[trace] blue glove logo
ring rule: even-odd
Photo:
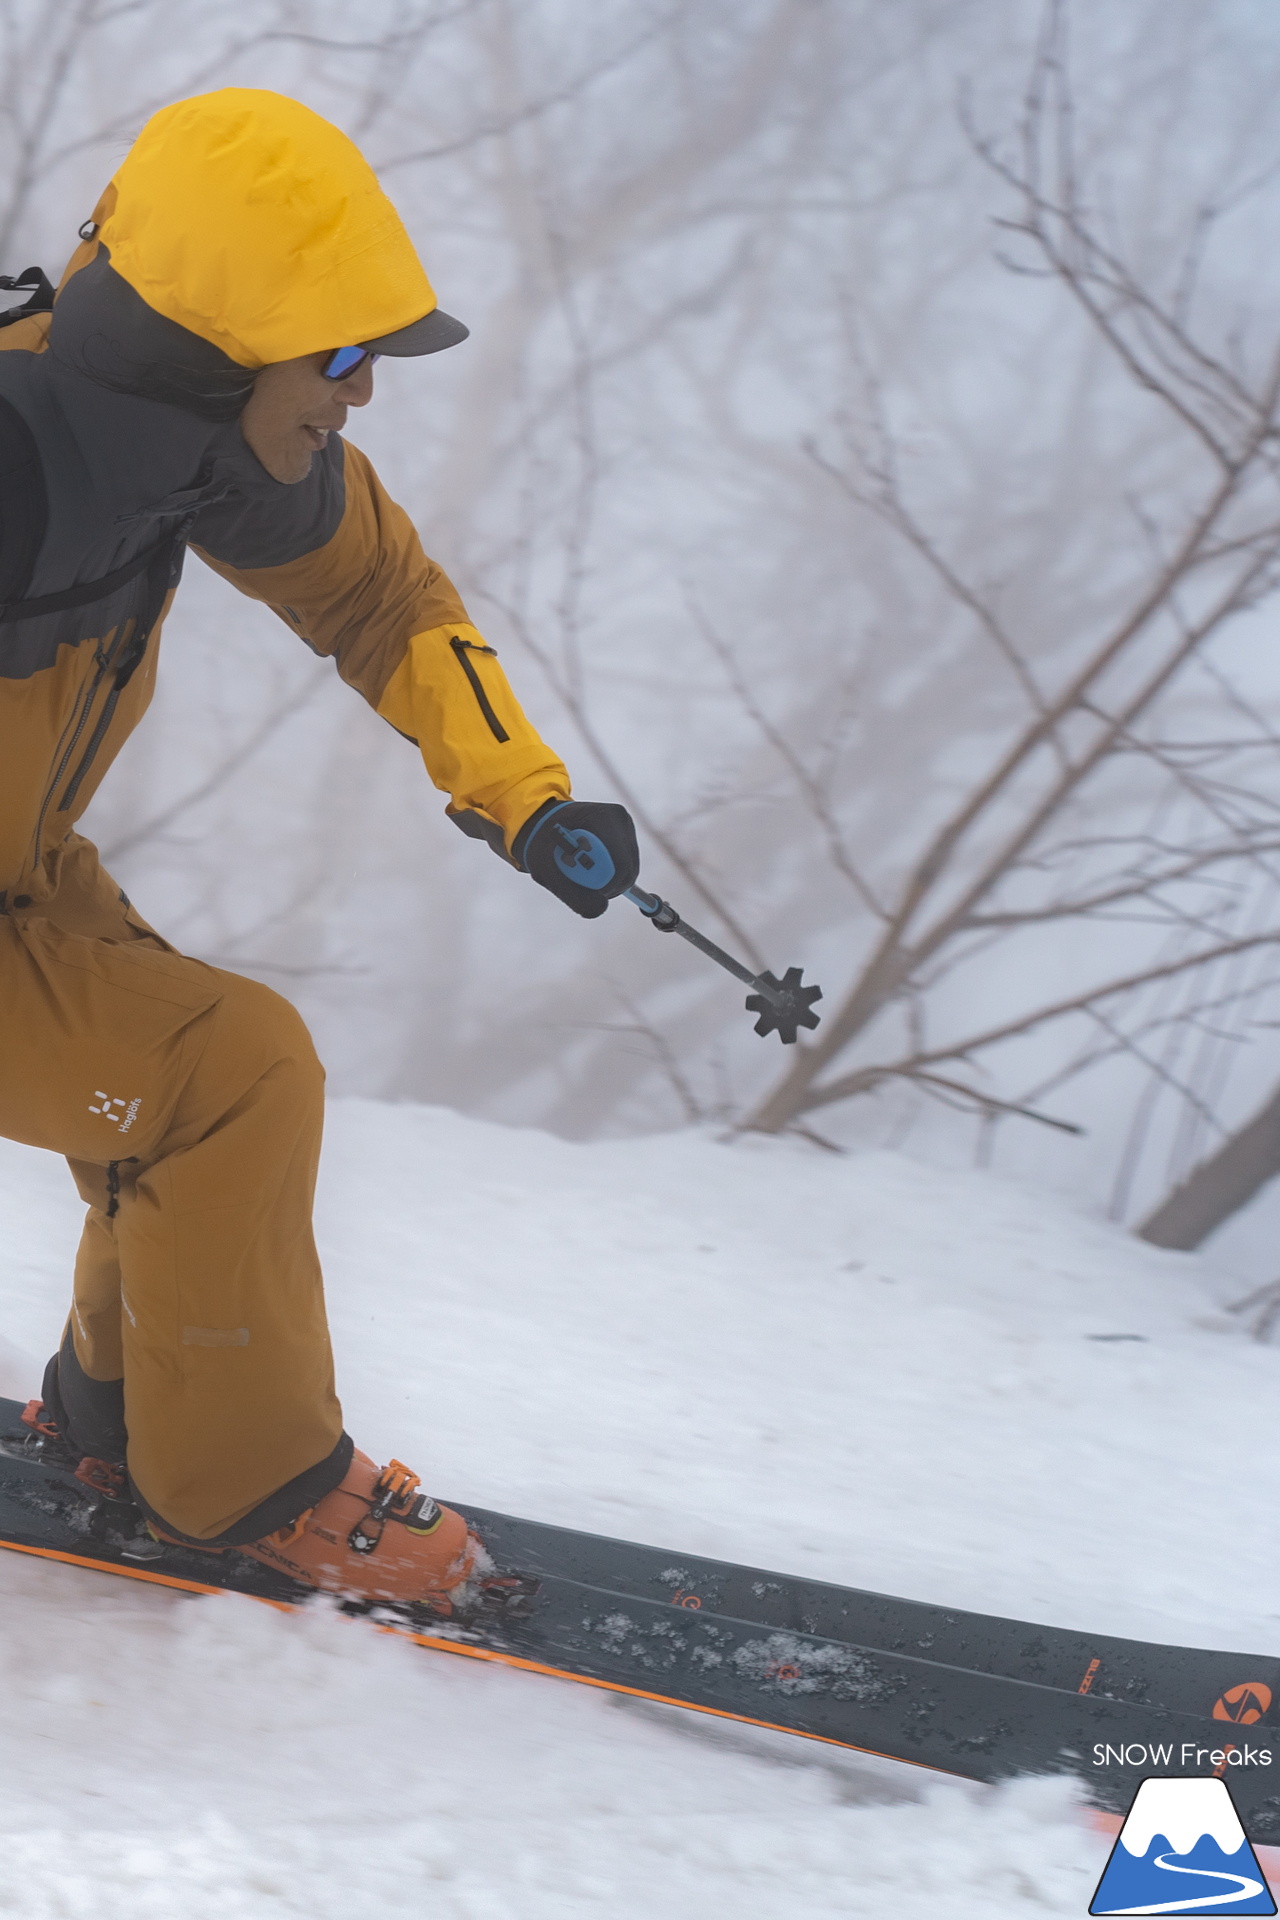
[[[574,884],[596,892],[607,886],[615,877],[616,867],[603,842],[595,835],[585,830],[572,830],[558,825],[553,820],[552,825],[559,843],[554,850],[555,865],[564,876]]]
[[[545,887],[582,918],[596,919],[606,911],[610,899],[625,889],[638,873],[639,860],[634,825],[621,805],[567,801],[546,804],[515,837],[511,853],[538,884]]]

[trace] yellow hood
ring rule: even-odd
[[[436,298],[402,223],[367,162],[344,133],[296,100],[265,90],[228,88],[168,105],[147,122],[118,171],[95,216],[113,268],[150,307],[249,368],[383,336],[411,324],[436,308]]]

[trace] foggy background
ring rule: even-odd
[[[765,1119],[841,1147],[891,1143],[928,1158],[1031,1176],[1136,1225],[1280,1083],[1280,658],[1276,582],[1280,21],[1254,0],[1043,6],[1036,0],[441,1],[437,4],[11,4],[4,5],[2,270],[61,269],[102,187],[148,113],[172,98],[230,83],[293,93],[353,134],[399,207],[442,302],[473,329],[455,353],[377,368],[375,402],[349,425],[454,581],[583,798],[622,799],[640,820],[644,884],[747,960],[822,982],[823,1041],[913,886],[934,933],[982,874],[981,898],[902,975],[812,1085],[856,1078],[848,1097],[805,1106],[788,1050],[755,1037],[735,983],[621,903],[589,925],[452,828],[416,754],[279,623],[189,558],[151,711],[84,823],[139,909],[182,949],[265,980],[301,1007],[338,1091],[419,1100],[580,1137]],[[1248,1281],[1274,1280],[1280,1191],[1269,1185],[1212,1242]],[[1048,710],[1054,719],[956,843],[938,836]],[[1058,714],[1059,692],[1129,624],[1108,671]],[[1116,716],[1162,661],[1175,663],[1130,723]],[[1081,774],[1100,724],[1111,744]]]

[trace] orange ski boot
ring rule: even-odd
[[[423,1606],[447,1618],[473,1598],[480,1575],[490,1569],[483,1547],[459,1514],[416,1492],[419,1478],[394,1459],[385,1470],[357,1450],[342,1482],[290,1525],[237,1550],[278,1569],[308,1586],[358,1600]]]

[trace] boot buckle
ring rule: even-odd
[[[46,1414],[46,1409],[42,1400],[32,1399],[25,1405],[20,1416],[21,1423],[30,1431],[46,1438],[59,1438],[59,1431],[53,1420],[42,1417]]]
[[[76,1464],[73,1477],[91,1491],[111,1500],[123,1501],[129,1499],[126,1473],[123,1466],[87,1455]]]
[[[439,1509],[423,1524],[417,1524],[419,1511],[425,1507],[435,1507],[423,1496],[414,1502],[413,1496],[420,1477],[394,1458],[380,1473],[373,1490],[374,1496],[367,1515],[356,1521],[347,1537],[351,1551],[364,1555],[372,1554],[380,1542],[387,1518],[399,1509],[412,1508],[414,1531],[427,1532],[439,1521]]]
[[[354,1524],[348,1536],[348,1544],[351,1550],[362,1555],[373,1554],[382,1536],[384,1521],[380,1518],[376,1518],[372,1512],[369,1516],[363,1517]]]

